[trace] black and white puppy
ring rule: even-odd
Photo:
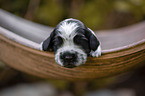
[[[101,55],[101,49],[100,44],[94,32],[90,29],[85,26],[81,21],[74,19],[70,18],[72,19],[67,19],[59,23],[47,39],[43,42],[42,43],[42,50],[47,51],[54,51],[55,55],[55,60],[59,65],[70,68],[78,66],[85,63],[87,59],[87,56],[91,55],[93,57],[99,57],[97,56]]]

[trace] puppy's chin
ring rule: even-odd
[[[63,67],[69,68],[73,68],[76,67],[75,64],[71,64],[70,62],[68,63],[64,63]]]
[[[55,61],[60,65],[64,67],[71,68],[73,68],[81,65],[85,63],[87,59],[87,55],[83,50],[79,49],[74,49],[70,48],[70,50],[65,50],[64,52],[63,48],[60,48],[60,50],[59,48],[55,54]],[[63,57],[62,59],[62,55],[66,53],[65,52],[75,53],[76,57],[76,58],[70,61],[65,61]]]

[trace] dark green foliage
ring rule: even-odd
[[[35,0],[0,0],[0,8],[2,8],[11,12],[15,14],[34,21],[37,22],[51,26],[53,26],[53,27],[57,25],[57,23],[66,18],[70,18],[70,17],[74,18],[79,19],[84,22],[87,26],[93,29],[102,29],[115,28],[124,26],[129,25],[135,23],[144,19],[145,15],[145,0],[36,0],[38,1],[36,4]]]

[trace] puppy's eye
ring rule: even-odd
[[[76,35],[74,39],[87,41],[89,40],[84,36],[86,35]]]
[[[76,35],[74,38],[74,42],[79,45],[85,46],[85,44],[88,44],[88,40],[85,36],[81,35]]]
[[[74,43],[75,43],[80,46],[84,49],[86,53],[89,53],[90,51],[88,39],[83,35],[76,35],[74,38]]]

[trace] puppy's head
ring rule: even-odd
[[[66,19],[58,24],[49,37],[43,43],[42,47],[44,51],[54,51],[55,53],[55,59],[58,64],[62,66],[70,68],[78,66],[85,63],[87,59],[87,57],[90,53],[91,51],[95,51],[94,52],[98,49],[99,43],[99,42],[96,37],[94,33],[84,25],[81,21],[74,19]]]

